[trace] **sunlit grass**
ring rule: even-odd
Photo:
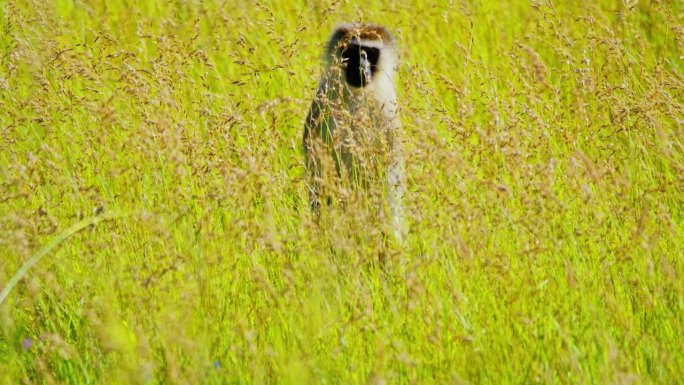
[[[684,74],[684,7],[681,2],[562,2],[530,1],[397,2],[385,8],[344,2],[262,2],[70,2],[0,2],[0,291],[30,258],[76,223],[112,212],[123,216],[79,231],[40,259],[12,289],[0,308],[0,383],[272,383],[673,384],[684,378],[684,217]],[[392,28],[400,45],[399,81],[407,163],[410,230],[405,246],[382,241],[383,222],[354,207],[330,210],[321,229],[308,208],[301,138],[304,120],[321,74],[321,49],[336,24],[352,20],[374,21]]]

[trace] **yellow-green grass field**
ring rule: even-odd
[[[495,0],[362,2],[340,1],[18,1],[0,1],[0,332],[0,384],[677,384],[684,380],[684,8],[682,1],[601,1]],[[318,222],[309,208],[302,145],[303,123],[322,72],[322,48],[336,24],[349,21],[371,21],[387,25],[397,38],[401,60],[398,81],[407,173],[409,235],[403,244],[386,238],[387,226],[361,204],[330,206]]]

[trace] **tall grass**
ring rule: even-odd
[[[125,216],[89,227],[61,242],[25,274],[0,306],[0,383],[243,384],[457,383],[486,384],[673,384],[684,378],[684,73],[684,5],[679,1],[523,1],[392,2],[385,7],[342,1],[195,2],[24,0],[0,4],[0,289],[45,245],[78,221],[117,211]],[[321,73],[321,49],[335,24],[352,20],[374,21],[391,27],[400,43],[399,85],[407,162],[409,234],[405,246],[382,241],[383,223],[362,210],[332,210],[324,226],[318,226],[308,208],[301,137],[304,119]]]

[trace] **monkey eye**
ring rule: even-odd
[[[378,64],[379,59],[380,55],[380,50],[377,48],[372,47],[368,47],[363,50],[363,54],[368,61],[374,66]]]

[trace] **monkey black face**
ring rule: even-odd
[[[359,88],[365,86],[371,82],[376,72],[380,54],[380,48],[364,46],[357,43],[349,43],[346,48],[342,50],[341,55],[347,82],[350,86]]]

